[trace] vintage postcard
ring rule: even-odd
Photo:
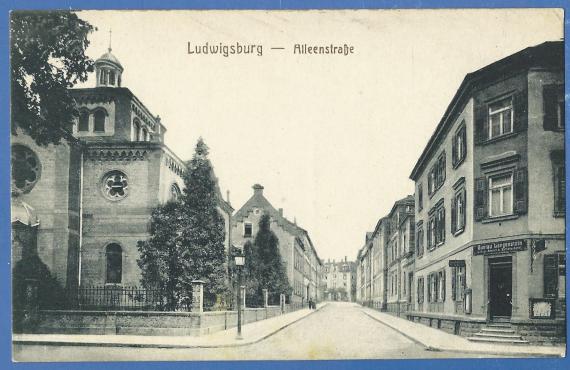
[[[563,9],[287,10],[22,10],[10,12],[12,359],[17,362],[292,360],[566,357],[565,172],[565,50]]]

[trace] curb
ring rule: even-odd
[[[198,344],[194,345],[176,344],[164,344],[142,343],[123,343],[101,342],[97,343],[75,342],[50,341],[30,340],[12,340],[12,345],[34,345],[57,346],[79,346],[102,347],[114,347],[149,348],[226,348],[246,346],[260,342],[270,337],[284,329],[292,325],[318,311],[327,305],[327,302],[307,314],[292,321],[259,338],[238,343],[233,343],[214,345],[202,345]]]
[[[457,353],[489,354],[502,356],[529,357],[565,358],[565,354],[550,354],[530,352],[496,352],[481,350],[473,350],[467,349],[463,350],[455,349],[450,349],[426,344],[416,338],[411,336],[395,326],[389,324],[373,316],[367,312],[361,307],[361,311],[370,318],[396,331],[408,339],[424,347],[425,351],[430,351],[441,352],[441,351]]]

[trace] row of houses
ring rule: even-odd
[[[367,233],[364,246],[359,250],[357,258],[357,300],[362,304],[476,340],[494,341],[503,340],[543,342],[565,341],[566,326],[565,205],[565,165],[564,42],[548,42],[523,50],[466,75],[409,176],[415,185],[415,193],[395,202],[391,211],[379,219],[374,231]],[[497,326],[498,321],[514,333],[505,339],[483,335],[488,326]]]
[[[39,146],[31,137],[21,132],[11,137],[12,168],[12,262],[13,266],[28,252],[37,254],[62,286],[71,289],[88,286],[134,287],[140,285],[141,271],[138,265],[139,254],[137,242],[148,238],[151,213],[157,205],[180,196],[184,187],[183,177],[187,166],[164,142],[167,129],[158,115],[154,115],[130,89],[122,85],[123,66],[110,50],[95,61],[96,86],[91,88],[76,88],[71,91],[80,114],[77,122],[64,133],[66,138],[58,145]],[[271,228],[279,238],[279,247],[293,292],[289,298],[291,302],[305,302],[309,299],[318,300],[322,263],[306,230],[284,218],[281,211],[276,211],[263,196],[263,187],[255,184],[253,197],[235,214],[228,197],[224,199],[217,187],[218,209],[224,220],[225,246],[227,253],[231,245],[242,246],[246,240],[255,238],[259,217],[264,213],[271,215]]]

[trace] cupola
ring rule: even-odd
[[[123,68],[116,56],[111,53],[112,50],[110,46],[107,52],[95,61],[95,67],[97,83],[96,84],[97,87],[121,87],[121,76],[124,69]]]

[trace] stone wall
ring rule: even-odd
[[[135,335],[200,336],[231,328],[237,326],[237,311],[215,311],[199,313],[185,312],[128,311],[98,311],[46,310],[39,312],[33,328],[24,329],[24,333],[59,334],[90,334]],[[242,317],[242,324],[247,324],[281,315],[281,310],[279,306],[270,306],[266,308],[245,308]],[[301,308],[301,306],[285,305],[285,313],[292,312]]]

